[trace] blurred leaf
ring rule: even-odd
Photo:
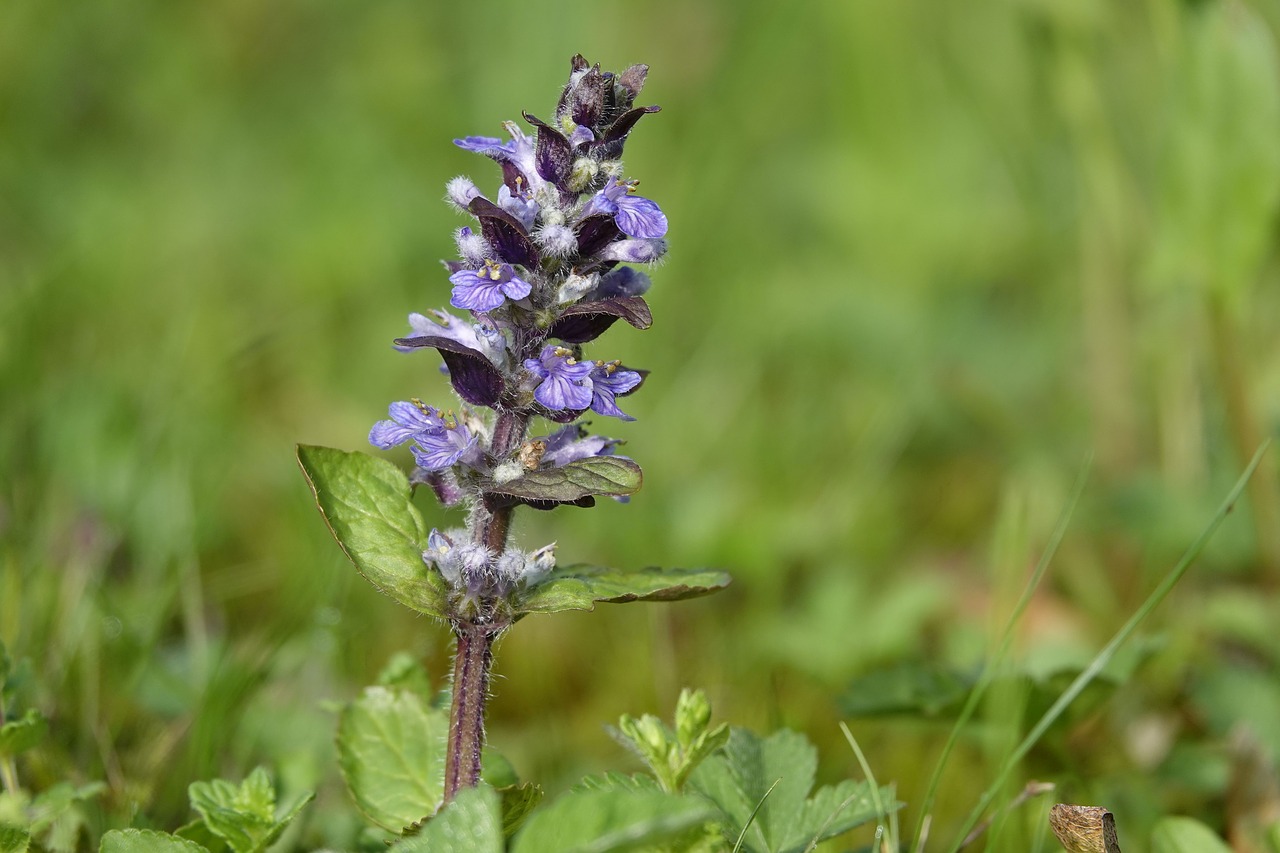
[[[26,830],[20,827],[0,824],[0,853],[26,853],[30,842],[30,835]]]
[[[1225,737],[1237,726],[1246,726],[1261,743],[1270,761],[1280,760],[1280,688],[1271,669],[1252,669],[1241,666],[1209,666],[1195,676],[1190,689],[1192,699],[1208,724],[1209,730],[1218,737]]]
[[[494,494],[517,500],[542,504],[576,503],[597,495],[617,497],[632,495],[641,488],[643,476],[639,465],[627,458],[615,456],[597,456],[571,462],[563,466],[529,471],[514,480],[494,485],[489,491]]]
[[[42,740],[47,731],[47,723],[36,709],[28,709],[21,719],[7,722],[0,728],[0,757],[14,756],[34,747]]]
[[[507,788],[518,784],[520,780],[513,765],[501,753],[487,747],[482,750],[481,763],[481,776],[484,781],[496,789]]]
[[[922,662],[902,662],[874,671],[853,680],[839,701],[843,714],[858,717],[905,713],[920,713],[930,717],[945,711],[957,711],[975,682],[972,678],[938,664]]]
[[[1151,853],[1231,853],[1231,848],[1226,844],[1210,829],[1196,820],[1186,817],[1170,817],[1159,820],[1152,832]]]
[[[297,456],[329,528],[360,573],[379,590],[415,611],[444,619],[446,612],[447,583],[437,572],[429,570],[422,558],[428,532],[411,498],[410,484],[404,473],[393,463],[361,453],[299,444]]]
[[[275,814],[276,796],[273,784],[265,768],[258,767],[238,786],[220,779],[192,783],[187,790],[192,808],[200,814],[210,831],[219,836],[237,853],[260,853],[277,840],[303,807],[314,798],[314,794],[308,793],[299,799],[277,820]]]
[[[474,787],[463,789],[415,834],[396,843],[390,849],[399,853],[435,853],[439,851],[465,851],[477,853],[502,853],[504,846],[503,824],[500,812],[500,796],[488,784]]]
[[[605,853],[627,850],[664,841],[714,818],[715,810],[710,804],[695,798],[668,794],[615,791],[572,791],[561,796],[550,805],[534,812],[514,839],[511,853]]]
[[[151,830],[125,829],[108,831],[103,837],[99,849],[100,853],[199,853],[207,850],[197,843],[162,832]]]
[[[39,837],[47,831],[51,831],[61,823],[65,828],[65,822],[70,815],[70,820],[75,821],[78,827],[83,825],[83,816],[78,809],[78,804],[94,798],[109,790],[103,782],[93,782],[77,788],[69,783],[63,782],[54,785],[36,796],[31,807],[31,822],[29,828],[33,836]]]
[[[576,565],[556,569],[550,576],[522,595],[514,606],[517,614],[557,612],[567,610],[593,610],[596,602],[621,603],[633,601],[672,601],[702,596],[728,586],[732,579],[726,573],[707,569],[665,569],[653,567],[632,571],[585,565]]]
[[[436,811],[443,799],[445,758],[448,718],[445,712],[433,708],[417,694],[409,691],[395,691],[382,687],[368,687],[360,698],[346,707],[340,717],[337,740],[340,765],[344,779],[359,809],[376,824],[397,833]]]
[[[813,840],[827,839],[878,817],[869,783],[849,780],[820,789],[810,797],[817,764],[817,751],[802,734],[783,729],[764,739],[747,730],[734,727],[724,751],[707,759],[692,775],[688,784],[717,804],[726,819],[725,837],[733,843],[746,827],[744,848],[757,853],[788,853],[805,850]],[[890,788],[882,788],[881,796],[891,810],[898,808]]]

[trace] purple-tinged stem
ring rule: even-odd
[[[448,751],[446,756],[444,802],[450,802],[460,789],[475,786],[481,778],[481,759],[485,738],[484,722],[489,676],[492,665],[492,647],[499,631],[495,625],[463,624],[455,627],[457,646],[455,655]]]
[[[485,710],[495,639],[508,624],[491,619],[491,608],[482,601],[478,615],[453,623],[456,642],[448,749],[446,758],[444,800],[451,801],[459,789],[475,786],[480,780],[482,752],[485,740]],[[508,505],[493,506],[484,500],[473,516],[473,541],[486,546],[495,558],[505,551],[513,507]],[[529,421],[529,415],[502,410],[495,421],[490,453],[496,457],[506,457],[524,441]]]

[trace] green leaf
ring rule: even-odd
[[[1184,817],[1170,817],[1159,820],[1153,830],[1151,849],[1152,853],[1231,853],[1231,848],[1226,844],[1210,829],[1192,818]]]
[[[527,782],[499,789],[497,793],[501,794],[502,828],[504,836],[511,837],[522,825],[529,814],[537,807],[544,797],[544,793],[541,787],[535,784]]]
[[[812,841],[832,837],[878,817],[870,783],[847,780],[833,787],[823,787],[809,798],[817,763],[817,751],[803,735],[783,729],[764,739],[744,729],[734,728],[723,751],[705,760],[691,775],[689,785],[716,803],[725,818],[726,838],[735,842],[745,827],[744,849],[761,853],[789,853],[806,849]],[[880,796],[897,809],[890,789],[883,788]]]
[[[26,830],[20,827],[0,824],[0,853],[27,853],[30,841],[30,835]],[[4,649],[0,646],[0,656]]]
[[[108,831],[102,838],[99,849],[100,853],[209,853],[204,847],[194,842],[165,833],[153,830],[125,829]]]
[[[973,679],[938,664],[914,662],[900,662],[884,668],[872,671],[852,681],[840,701],[841,708],[847,716],[862,717],[890,714],[915,713],[931,716],[947,711],[957,711],[973,685]]]
[[[571,790],[578,791],[600,791],[661,792],[661,787],[653,776],[642,774],[624,774],[617,771],[609,771],[601,775],[589,775],[580,780]]]
[[[174,835],[186,840],[191,841],[204,847],[212,853],[221,853],[228,849],[226,842],[211,830],[202,818],[198,818],[175,830]]]
[[[63,836],[76,835],[84,824],[84,816],[79,804],[105,793],[109,789],[100,781],[87,784],[78,788],[67,782],[58,783],[46,789],[36,796],[31,805],[31,819],[28,829],[34,837],[39,838],[47,833],[51,837],[56,833]]]
[[[369,687],[358,700],[345,708],[340,717],[337,742],[340,765],[344,779],[358,807],[369,819],[386,829],[396,832],[434,813],[442,801],[448,720],[446,713],[430,706],[422,697],[411,691],[394,691],[384,687]]]
[[[623,457],[609,456],[598,456],[574,461],[559,467],[530,471],[515,479],[492,487],[490,493],[522,501],[561,503],[573,503],[597,495],[619,497],[633,494],[641,488],[643,476],[641,469],[634,461]]]
[[[0,727],[0,757],[14,756],[34,747],[42,740],[47,730],[46,722],[36,709],[29,709],[21,719],[9,721]]]
[[[701,799],[660,793],[637,793],[622,791],[572,791],[563,795],[549,806],[534,812],[514,839],[511,853],[607,853],[632,849],[645,844],[653,844],[670,839],[715,817],[715,808]]]
[[[425,824],[417,834],[399,841],[389,849],[395,853],[437,853],[441,851],[466,851],[470,853],[504,853],[504,837],[499,794],[486,784],[475,787],[460,790],[452,801]]]
[[[314,446],[298,445],[297,457],[312,489],[319,508],[335,538],[361,574],[380,591],[415,611],[442,619],[446,617],[448,584],[438,572],[429,569],[422,559],[429,531],[411,500],[410,484],[404,473],[393,463],[361,453]]]
[[[518,614],[557,612],[567,610],[593,610],[596,602],[621,603],[633,601],[670,601],[698,597],[725,588],[732,580],[725,572],[705,569],[665,569],[653,567],[632,571],[585,565],[575,565],[556,569],[549,577],[519,597],[515,609]]]
[[[259,766],[238,786],[225,780],[218,779],[207,782],[195,782],[188,787],[188,794],[192,808],[200,814],[209,830],[221,838],[237,853],[260,853],[277,840],[303,807],[313,798],[315,794],[306,794],[291,806],[280,819],[275,816],[276,794],[267,771]]]

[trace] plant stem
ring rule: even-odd
[[[472,624],[455,625],[456,644],[448,750],[446,758],[444,800],[449,803],[461,788],[476,786],[481,775],[481,759],[485,738],[485,708],[492,661],[492,646],[501,628],[493,624]]]
[[[496,600],[480,600],[472,616],[455,619],[453,626],[456,639],[448,747],[445,771],[444,801],[449,803],[460,789],[475,786],[481,778],[481,760],[485,738],[485,714],[494,643],[499,635],[508,625],[508,620],[494,617]],[[472,517],[472,537],[474,542],[485,546],[495,559],[505,551],[514,506],[502,504],[496,505],[483,497]],[[495,421],[489,452],[495,457],[506,457],[523,442],[528,428],[529,416],[525,413],[500,410]]]

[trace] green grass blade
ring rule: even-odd
[[[1057,719],[1103,669],[1138,626],[1164,599],[1197,558],[1230,512],[1257,468],[1269,444],[1269,440],[1261,445],[1211,521],[1142,605],[1045,713],[1036,725],[1005,760],[992,782],[969,815],[949,851],[955,853],[960,849],[963,841],[989,807],[1010,773]]]
[[[1029,604],[1063,540],[1071,519],[1082,495],[1092,463],[1091,456],[1084,463],[1073,487],[1069,499],[1041,556],[1007,622],[995,654],[984,664],[978,679],[949,734],[948,739],[932,774],[918,814],[910,848],[917,853],[922,851],[924,823],[932,809],[944,769],[964,727],[975,712],[987,688],[994,678],[997,666],[1004,658],[1012,644],[1013,632]]]
[[[854,753],[862,771],[871,788],[871,795],[877,814],[877,838],[883,838],[888,829],[884,824],[883,819],[886,815],[886,809],[881,797],[878,784],[870,766],[862,750],[846,724],[843,721],[839,723],[839,727]],[[893,849],[898,849],[896,836],[890,836]]]

